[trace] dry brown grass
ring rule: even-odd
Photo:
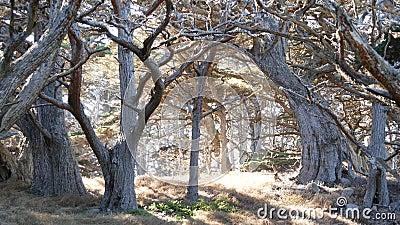
[[[95,213],[95,209],[99,204],[104,183],[100,178],[83,178],[87,189],[93,194],[86,196],[65,195],[56,197],[38,197],[27,192],[28,186],[20,182],[11,181],[0,183],[0,224],[114,224],[226,224],[359,224],[340,217],[334,219],[327,216],[323,219],[315,220],[300,219],[296,220],[261,219],[257,218],[257,210],[265,204],[269,207],[301,210],[313,207],[326,208],[333,203],[340,194],[342,187],[332,188],[326,188],[317,195],[304,192],[304,185],[299,185],[286,181],[275,183],[273,174],[232,172],[219,180],[206,186],[200,187],[200,196],[205,199],[212,200],[222,197],[237,207],[238,211],[231,213],[221,212],[199,211],[190,219],[179,221],[172,217],[152,212],[153,216],[136,216],[128,214],[117,214],[107,215]],[[184,198],[186,187],[171,185],[147,176],[141,176],[136,178],[136,188],[138,203],[140,207],[148,206],[155,202]],[[359,186],[353,196],[348,201],[359,205],[360,198],[364,192],[363,187]]]
[[[0,205],[0,225],[22,224],[37,225],[60,224],[66,225],[79,224],[165,224],[167,221],[161,220],[154,216],[149,217],[139,216],[134,216],[126,214],[105,215],[94,213],[93,209],[100,204],[100,198],[92,195],[83,196],[79,196],[68,194],[62,196],[52,197],[38,197],[27,192],[28,186],[21,182],[10,181],[0,183],[0,194],[1,198]]]

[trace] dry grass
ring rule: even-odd
[[[1,198],[0,205],[0,225],[23,224],[36,225],[61,224],[65,225],[80,224],[164,224],[166,222],[155,217],[134,216],[126,214],[105,215],[94,213],[95,206],[99,206],[100,198],[92,195],[82,196],[77,196],[69,194],[55,197],[38,197],[27,192],[28,186],[20,182],[10,181],[0,183],[0,194]]]
[[[127,214],[117,214],[107,215],[95,213],[95,209],[99,204],[104,183],[100,178],[84,178],[85,185],[92,194],[87,196],[81,196],[67,195],[55,197],[38,197],[27,192],[28,186],[20,182],[11,181],[0,183],[0,225],[11,224],[169,224],[236,224],[359,224],[343,218],[331,218],[326,215],[323,219],[313,220],[302,219],[294,220],[282,220],[274,219],[258,219],[257,210],[267,204],[269,208],[300,209],[315,207],[326,208],[333,204],[341,192],[342,187],[332,188],[326,188],[317,195],[306,192],[303,185],[298,185],[284,180],[283,182],[275,183],[273,174],[232,172],[219,180],[206,186],[200,187],[200,196],[205,199],[211,200],[223,197],[240,209],[236,212],[230,213],[221,212],[199,211],[190,219],[179,221],[172,217],[152,212],[153,216],[139,216]],[[147,176],[141,176],[136,178],[136,187],[138,203],[141,208],[156,202],[174,199],[184,199],[186,188],[181,186],[175,186],[159,181]],[[360,198],[364,192],[360,185],[354,195],[348,199],[350,203],[359,204]]]

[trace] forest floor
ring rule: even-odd
[[[101,214],[96,208],[99,204],[103,190],[104,184],[101,178],[84,178],[84,182],[90,194],[86,196],[79,196],[67,195],[55,197],[38,197],[27,192],[28,186],[24,183],[13,181],[0,182],[0,225],[17,224],[61,224],[65,225],[70,224],[399,224],[399,212],[397,211],[396,220],[379,221],[362,219],[355,222],[337,214],[330,214],[324,212],[324,217],[320,218],[324,210],[334,207],[338,197],[346,196],[348,203],[360,205],[365,191],[365,180],[359,180],[355,187],[348,188],[341,186],[330,188],[315,184],[311,185],[298,185],[288,179],[294,174],[280,174],[279,180],[272,174],[260,172],[255,173],[243,172],[232,172],[213,183],[199,188],[199,196],[206,201],[212,201],[216,199],[225,199],[234,210],[233,212],[209,211],[198,210],[191,216],[184,218],[180,218],[160,212],[150,210],[149,206],[155,203],[184,199],[186,188],[168,184],[147,176],[140,176],[136,178],[136,190],[139,207],[144,210],[125,213]],[[275,212],[279,209],[286,209],[294,218],[297,210],[316,209],[318,219],[297,218],[280,219]],[[266,207],[270,211],[274,208],[273,218],[269,218],[268,213],[265,219],[257,216],[258,209]],[[390,187],[393,193],[398,193],[399,187],[394,182]],[[264,215],[264,210],[259,213]]]

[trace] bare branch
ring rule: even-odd
[[[42,93],[41,94],[40,92],[39,97],[44,100],[61,109],[62,109],[72,112],[72,107],[68,104],[51,97],[46,95]]]

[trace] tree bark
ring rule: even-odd
[[[399,108],[400,106],[400,85],[399,70],[394,67],[387,62],[384,58],[377,53],[371,45],[364,40],[360,33],[344,10],[342,6],[335,1],[326,1],[332,8],[337,17],[338,26],[338,30],[347,42],[347,43],[358,57],[358,59],[365,68],[379,83],[385,87],[388,92],[390,96],[389,98],[394,100]]]
[[[253,42],[253,48],[250,55],[260,68],[274,83],[278,87],[283,91],[288,99],[292,109],[294,111],[301,136],[302,148],[302,166],[299,174],[297,178],[300,183],[307,183],[311,181],[319,181],[330,184],[340,179],[342,175],[342,151],[348,151],[349,146],[347,141],[329,114],[318,106],[319,102],[325,103],[322,97],[308,89],[309,84],[294,74],[289,68],[286,62],[286,51],[287,41],[283,38],[270,35],[262,40],[255,38]],[[278,21],[269,16],[265,16],[263,26],[273,30],[278,30],[281,25]]]
[[[348,143],[332,119],[326,112],[316,106],[288,94],[287,95],[295,114],[295,115],[300,132],[302,147],[302,155],[301,168],[298,177],[298,181],[301,183],[307,183],[313,180],[330,184],[341,179],[342,175],[342,152],[347,151],[348,149]]]
[[[120,121],[120,139],[116,145],[110,152],[109,171],[106,172],[109,173],[110,180],[106,181],[106,187],[104,196],[102,200],[101,207],[102,210],[111,210],[124,211],[137,208],[136,196],[134,188],[135,168],[134,151],[130,151],[125,138],[122,125],[122,118]],[[122,97],[124,95],[129,83],[134,75],[133,53],[129,50],[119,45],[118,48],[119,73],[120,83],[120,91]],[[131,13],[129,2],[122,2],[115,0],[113,4],[115,12],[123,23],[130,21]],[[118,31],[118,37],[132,42],[132,34],[126,33],[126,30],[120,28]]]
[[[194,99],[194,105],[192,115],[192,142],[190,155],[189,176],[189,181],[187,189],[187,194],[186,198],[191,202],[198,202],[198,188],[199,168],[198,164],[200,145],[199,147],[200,137],[200,125],[202,110],[202,105],[203,97],[199,96]]]
[[[110,162],[109,166],[110,170],[106,172],[110,178],[106,183],[105,188],[105,192],[101,204],[101,211],[124,211],[137,208],[136,197],[134,187],[134,168],[135,162],[127,145],[125,140],[121,139],[117,145],[110,151]]]
[[[389,196],[389,192],[387,184],[386,173],[386,169],[375,159],[379,158],[384,159],[387,157],[387,151],[385,147],[385,140],[386,114],[387,110],[385,106],[384,106],[378,102],[373,102],[372,109],[372,130],[370,139],[370,143],[368,147],[368,151],[371,155],[369,171],[368,182],[367,190],[364,197],[364,203],[365,207],[372,207],[373,203],[376,203],[380,205],[387,205],[390,203]]]
[[[73,152],[66,128],[64,111],[54,106],[43,106],[37,108],[36,113],[28,112],[23,118],[19,120],[19,125],[27,140],[27,149],[24,150],[32,153],[33,169],[33,174],[30,192],[43,196],[50,196],[65,193],[85,194],[86,192],[79,171],[78,165]],[[50,55],[33,75],[29,84],[36,89],[37,95],[44,85],[43,78],[59,71],[56,65],[57,56],[57,51]],[[42,92],[47,96],[51,96],[55,99],[62,101],[62,91],[58,82],[55,82],[44,88]],[[35,40],[39,39],[42,35],[43,31],[43,23],[38,23],[35,29]],[[37,100],[38,105],[46,103],[42,100]]]
[[[47,78],[43,76],[35,83],[31,82],[23,87],[21,98],[16,99],[14,103],[11,107],[7,107],[6,105],[12,95],[19,86],[28,79],[29,76],[34,73],[40,65],[58,49],[66,33],[73,21],[80,6],[81,1],[61,0],[50,3],[49,12],[51,20],[48,28],[37,42],[33,45],[22,55],[17,60],[11,61],[13,55],[12,52],[6,52],[11,57],[5,57],[0,60],[0,134],[7,132],[10,128],[29,108],[38,96],[38,91],[43,87],[39,87],[41,82]],[[34,24],[39,23],[37,16],[33,16],[28,22]],[[18,40],[10,40],[9,45],[17,44]]]
[[[198,194],[199,165],[198,163],[199,157],[200,145],[199,147],[201,132],[200,128],[200,124],[202,117],[202,111],[203,107],[204,93],[205,77],[209,70],[211,64],[209,59],[209,62],[204,62],[198,67],[196,71],[199,79],[197,80],[196,91],[195,96],[193,100],[192,119],[192,142],[190,155],[189,176],[189,181],[187,189],[187,193],[186,198],[191,202],[197,202],[199,197]]]
[[[53,106],[44,106],[37,109],[36,115],[22,117],[19,123],[20,127],[27,139],[29,151],[32,151],[34,169],[32,183],[29,192],[43,196],[50,196],[64,193],[85,194],[86,192],[80,175],[79,170],[66,129],[64,117],[64,111]],[[54,83],[43,90],[47,95],[54,96],[58,99],[62,98],[61,89],[57,89]],[[42,104],[46,102],[40,100],[37,104]]]

